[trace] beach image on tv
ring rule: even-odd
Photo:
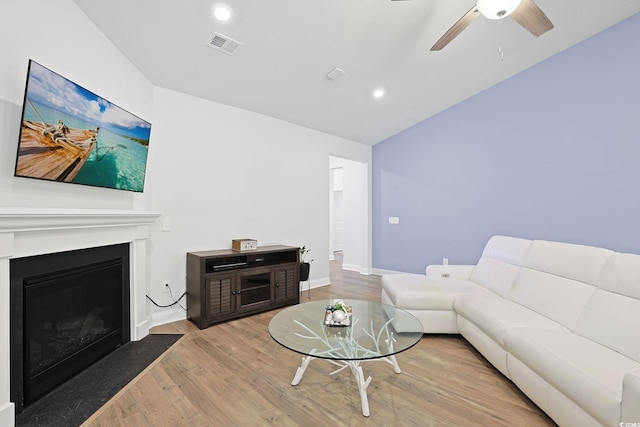
[[[33,61],[30,61],[23,108],[22,123],[15,172],[16,176],[143,192],[151,124]]]

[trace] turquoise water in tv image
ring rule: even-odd
[[[143,192],[148,152],[148,146],[138,141],[132,136],[116,133],[117,129],[109,129],[103,125],[92,123],[32,101],[33,106],[37,109],[37,114],[29,103],[25,104],[24,119],[41,122],[43,118],[45,122],[55,124],[60,119],[67,127],[82,129],[95,129],[100,126],[97,138],[97,144],[81,169],[73,181],[74,183],[127,190],[138,192]]]

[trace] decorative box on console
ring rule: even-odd
[[[232,240],[232,249],[233,251],[237,251],[256,250],[258,246],[257,244],[257,240],[251,239],[236,239]]]

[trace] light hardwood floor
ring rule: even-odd
[[[368,390],[371,417],[362,416],[356,382],[349,369],[329,378],[334,365],[315,359],[309,366],[301,383],[296,387],[289,385],[302,356],[281,347],[268,334],[268,324],[276,310],[199,330],[187,320],[153,328],[153,333],[185,333],[184,337],[82,425],[92,427],[119,426],[409,426],[555,426],[551,420],[461,337],[456,335],[425,335],[415,347],[396,356],[403,373],[397,374],[385,363],[367,363],[362,365],[366,376],[373,378]],[[340,269],[339,261],[331,264],[331,285],[311,290],[311,299],[345,298],[380,301],[380,277],[362,275]],[[301,294],[301,304],[308,300],[305,289]]]

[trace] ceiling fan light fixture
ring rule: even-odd
[[[483,16],[489,19],[501,19],[508,16],[517,9],[521,2],[521,0],[477,0],[477,8]]]

